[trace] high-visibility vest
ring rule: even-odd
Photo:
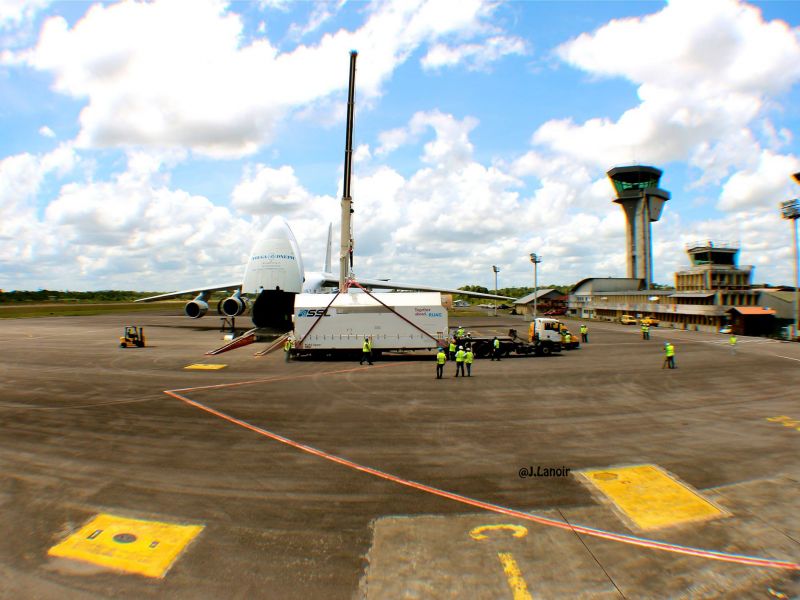
[[[449,351],[452,352],[450,353],[455,352],[456,348],[455,342],[450,342],[449,347]]]
[[[498,339],[494,339],[493,343],[493,347],[496,349],[499,349],[500,347],[500,342]]]
[[[729,339],[729,344],[733,346],[734,344],[735,346],[737,342],[737,338],[736,337],[732,335]]]
[[[671,357],[675,355],[675,350],[673,345],[669,343],[666,347],[665,352],[667,357]]]
[[[456,362],[463,362],[464,360],[465,355],[465,351],[459,349],[456,353],[455,358]]]
[[[459,338],[464,336],[465,331],[463,328],[459,328],[457,331],[456,336],[459,337]]]
[[[284,345],[284,351],[288,352],[292,348],[292,344],[291,340],[286,340],[285,344]]]
[[[370,352],[371,348],[371,344],[369,340],[365,340],[362,347],[363,352],[366,353]]]
[[[445,364],[446,360],[446,355],[443,351],[439,351],[436,357],[438,365],[442,365]]]
[[[587,333],[588,329],[586,326],[581,326],[580,331],[583,334]]]
[[[473,364],[474,355],[472,351],[468,350],[465,354],[465,363],[469,364]]]
[[[564,342],[568,344],[571,342],[571,336],[569,333],[565,333],[564,336]]]

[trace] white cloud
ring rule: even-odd
[[[337,2],[329,2],[321,1],[312,5],[313,9],[308,21],[305,25],[292,24],[289,29],[288,36],[298,39],[318,30],[323,25],[336,15],[345,3],[345,0],[340,0]]]
[[[454,46],[449,46],[445,44],[435,44],[421,60],[422,67],[427,70],[435,70],[464,63],[469,70],[485,70],[492,63],[510,54],[524,55],[526,51],[526,44],[524,40],[518,37],[500,36],[493,36],[479,43],[462,44]]]
[[[56,137],[56,136],[55,132],[49,127],[47,126],[43,126],[38,129],[39,134],[45,137],[52,138]]]
[[[595,76],[623,77],[638,85],[639,105],[624,112],[619,119],[597,118],[578,124],[569,119],[552,120],[542,125],[534,135],[533,142],[590,164],[605,166],[634,161],[660,163],[690,158],[704,143],[707,147],[739,133],[765,109],[765,98],[786,89],[800,78],[800,39],[781,21],[765,22],[757,8],[729,0],[711,0],[704,2],[676,0],[657,13],[645,17],[614,20],[591,34],[583,34],[559,47],[558,53],[566,62]]]
[[[718,205],[719,209],[729,211],[738,211],[761,207],[774,209],[777,214],[777,206],[780,201],[789,199],[796,191],[796,185],[790,177],[791,174],[800,171],[800,159],[790,155],[777,155],[768,150],[763,150],[760,155],[758,163],[754,168],[738,172],[731,176],[723,186]]]
[[[40,11],[50,4],[50,0],[0,0],[0,31],[18,27],[25,22],[33,20],[34,16]]]
[[[472,117],[467,117],[460,122],[452,116],[435,110],[426,112],[422,111],[415,113],[407,126],[386,131],[379,134],[380,147],[376,150],[376,155],[381,156],[386,155],[404,145],[416,142],[429,127],[435,131],[435,139],[425,144],[422,158],[423,162],[430,164],[436,164],[442,160],[463,162],[472,156],[473,147],[468,138],[469,132],[477,126],[478,121]]]
[[[292,166],[283,166],[277,169],[258,164],[255,168],[247,168],[243,178],[233,191],[232,196],[232,205],[240,211],[251,214],[280,214],[288,216],[292,213],[302,210],[311,198],[311,194],[302,186],[295,175]]]
[[[241,18],[234,12],[238,6],[217,0],[158,0],[148,3],[125,2],[113,5],[95,5],[71,28],[62,17],[51,17],[45,22],[37,46],[25,52],[4,53],[3,62],[12,66],[21,62],[54,75],[54,90],[88,102],[81,113],[80,143],[87,147],[127,145],[190,147],[193,151],[213,156],[239,156],[251,153],[272,139],[280,123],[293,112],[327,100],[346,89],[349,49],[359,48],[359,96],[367,100],[379,96],[384,83],[415,49],[457,33],[467,37],[487,34],[482,23],[495,8],[478,0],[451,2],[424,0],[378,3],[367,8],[365,22],[355,31],[340,30],[323,36],[316,45],[303,45],[282,54],[264,37],[243,46]]]

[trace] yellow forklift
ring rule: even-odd
[[[143,327],[138,327],[134,325],[130,325],[124,327],[124,335],[120,337],[120,348],[138,347],[140,348],[145,346],[145,338],[143,332]]]

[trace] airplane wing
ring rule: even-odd
[[[167,293],[135,300],[135,302],[148,302],[172,298],[183,295],[204,292],[211,292],[225,290],[231,290],[241,288],[243,282],[238,282],[206,287],[201,287]]]
[[[391,280],[371,279],[356,277],[356,281],[363,286],[368,287],[386,289],[394,289],[414,291],[424,291],[437,292],[449,294],[456,294],[473,297],[501,300],[516,300],[516,298],[470,291],[461,290],[414,284],[402,283]],[[338,287],[339,283],[338,279],[328,275],[323,277],[322,286]]]

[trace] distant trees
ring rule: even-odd
[[[145,292],[110,290],[83,292],[45,290],[0,292],[0,303],[29,302],[62,302],[66,301],[85,302],[104,302],[131,301],[159,293],[157,292]]]

